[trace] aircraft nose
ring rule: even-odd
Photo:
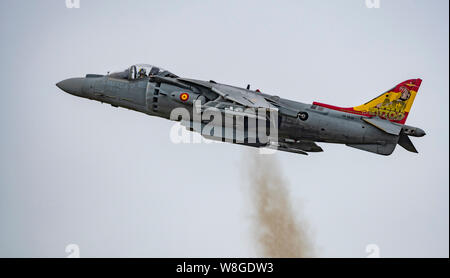
[[[71,78],[63,80],[57,83],[56,86],[62,90],[70,94],[78,96],[82,96],[82,89],[84,82],[84,78]]]

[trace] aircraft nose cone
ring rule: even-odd
[[[71,78],[61,81],[55,85],[57,86],[57,87],[66,92],[70,94],[78,96],[82,96],[82,89],[84,81],[84,78]]]

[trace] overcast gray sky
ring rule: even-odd
[[[69,95],[54,86],[61,79],[124,69],[134,63],[156,64],[182,76],[244,86],[249,83],[265,92],[308,103],[319,101],[340,106],[359,105],[406,79],[422,78],[423,82],[407,123],[425,129],[427,136],[412,139],[420,154],[411,153],[399,147],[388,158],[339,145],[321,144],[325,152],[307,156],[285,153],[276,154],[289,187],[292,204],[310,225],[318,257],[365,257],[366,244],[378,244],[381,257],[449,257],[449,53],[449,2],[445,0],[415,0],[381,1],[380,9],[367,9],[364,0],[328,1],[81,1],[80,9],[67,9],[64,0],[38,1],[2,0],[0,4],[1,69],[0,144],[0,257],[65,257],[66,244],[77,243],[82,257],[116,256],[173,257],[257,256],[251,225],[252,211],[241,172],[247,156],[246,148],[229,144],[173,144],[169,139],[171,122]]]

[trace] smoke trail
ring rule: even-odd
[[[274,155],[260,155],[252,150],[252,153],[243,160],[246,165],[244,174],[249,183],[249,188],[253,206],[255,210],[254,224],[254,229],[260,253],[262,257],[311,257],[315,254],[309,237],[308,226],[303,219],[297,219],[300,215],[293,210],[289,197],[289,194],[286,182],[283,178],[277,161]]]

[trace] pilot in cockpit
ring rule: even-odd
[[[138,73],[138,77],[139,79],[147,77],[146,72],[147,71],[143,68],[141,68]]]

